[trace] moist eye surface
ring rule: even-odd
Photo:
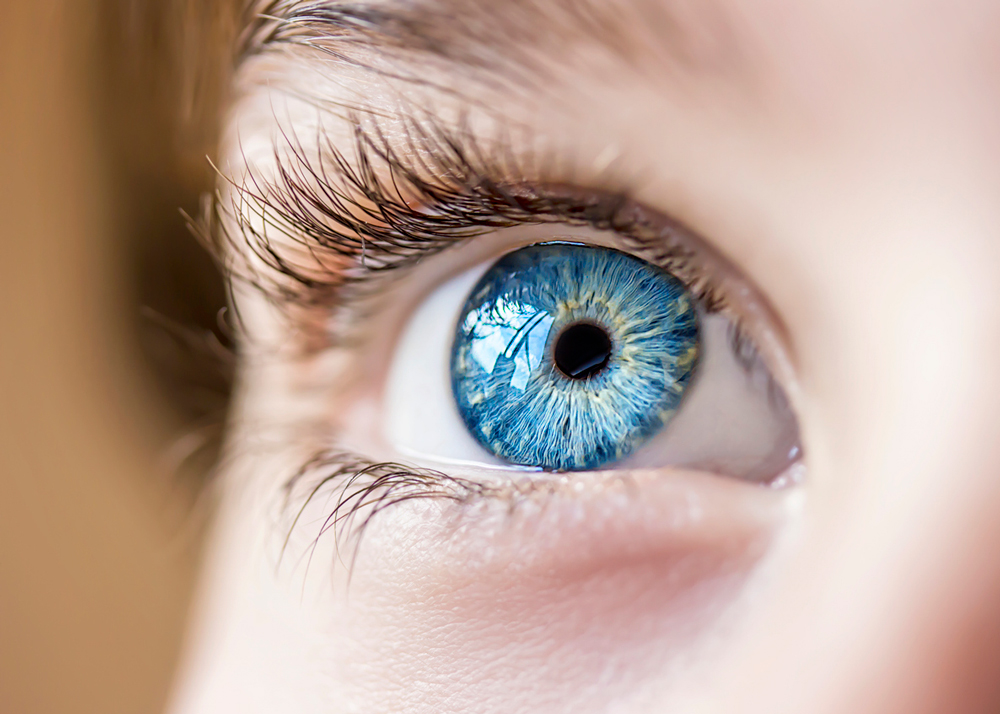
[[[453,343],[450,365],[453,395],[466,428],[486,450],[510,463],[556,471],[594,469],[624,458],[663,428],[675,413],[696,369],[701,343],[697,312],[693,297],[680,281],[661,269],[630,255],[604,247],[548,242],[517,250],[498,260],[476,284],[461,311]]]

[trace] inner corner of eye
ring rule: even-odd
[[[530,468],[556,472],[619,468],[691,467],[754,481],[770,481],[786,470],[797,451],[798,427],[785,399],[775,397],[774,381],[753,376],[730,338],[729,318],[703,310],[688,288],[671,272],[623,251],[584,243],[562,241],[535,244],[509,252],[493,263],[459,274],[439,284],[413,313],[398,339],[385,391],[384,430],[390,444],[405,455],[435,462]]]

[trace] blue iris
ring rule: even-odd
[[[625,457],[664,426],[677,409],[695,370],[700,344],[696,309],[691,293],[672,275],[631,255],[603,247],[548,242],[511,252],[491,267],[473,289],[459,317],[451,360],[452,386],[458,409],[469,431],[489,451],[507,462],[557,471],[593,469]]]

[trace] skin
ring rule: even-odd
[[[866,713],[995,712],[1000,705],[1000,520],[1000,378],[994,365],[1000,346],[1000,123],[1000,6],[985,0],[734,1],[719,4],[733,29],[738,61],[706,42],[709,69],[673,70],[651,50],[628,67],[595,50],[571,67],[557,62],[545,92],[516,91],[471,81],[467,92],[529,127],[546,147],[575,159],[579,185],[599,184],[609,160],[639,202],[685,220],[753,286],[766,307],[756,334],[797,415],[805,457],[801,484],[773,490],[711,474],[666,469],[571,476],[556,484],[467,505],[425,500],[390,509],[373,521],[353,562],[333,537],[316,537],[329,504],[313,500],[295,529],[282,499],[289,473],[332,433],[360,453],[385,458],[379,438],[379,384],[400,326],[425,289],[456,269],[443,259],[388,298],[359,351],[289,349],[323,317],[314,309],[279,316],[254,289],[236,295],[249,332],[221,487],[221,506],[189,648],[171,711],[180,714],[228,712],[545,712]],[[309,82],[313,92],[340,99],[364,78],[303,53],[278,53],[245,65],[223,155],[226,174],[272,173],[276,127],[309,129],[314,113],[281,89]],[[428,90],[414,90],[446,114],[455,100]],[[343,127],[329,124],[334,142],[348,141]],[[474,259],[493,254],[484,235]]]

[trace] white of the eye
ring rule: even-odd
[[[403,456],[445,464],[485,465],[494,468],[512,468],[484,449],[471,435],[465,427],[452,395],[450,375],[450,351],[460,313],[471,290],[493,262],[486,262],[455,277],[436,288],[415,311],[400,336],[387,380],[384,402],[384,434],[389,444]]]
[[[737,360],[728,338],[730,322],[723,315],[701,315],[702,344],[701,357],[696,377],[678,411],[667,427],[615,468],[639,468],[677,466],[702,469],[753,480],[776,474],[798,441],[794,416],[781,397],[772,398],[767,370],[762,366],[748,372]],[[450,356],[458,318],[470,291],[492,263],[483,263],[438,286],[415,310],[401,334],[393,356],[383,400],[383,424],[385,441],[403,457],[420,460],[424,465],[462,465],[523,470],[499,460],[476,441],[465,427],[451,391]]]
[[[755,480],[774,475],[789,459],[798,442],[796,419],[780,392],[773,392],[769,373],[762,364],[748,370],[739,363],[730,341],[730,323],[723,315],[701,315],[701,344],[700,361],[695,380],[688,390],[677,412],[666,428],[620,466],[637,468],[669,465],[690,467]]]

